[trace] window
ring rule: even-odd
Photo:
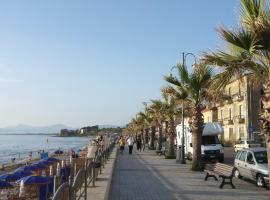
[[[239,127],[239,139],[243,139],[244,137],[244,127]]]
[[[239,159],[242,152],[243,151],[238,151],[236,157],[236,159]]]
[[[256,159],[257,163],[262,164],[267,164],[268,163],[267,156],[267,152],[266,151],[262,151],[260,152],[254,152],[254,155]]]
[[[229,118],[231,121],[232,117],[232,110],[233,109],[229,108]]]
[[[228,90],[229,96],[231,96],[231,87],[229,87]]]
[[[216,144],[220,144],[219,140],[217,136],[203,136],[202,139],[202,145],[209,145]]]
[[[247,153],[247,158],[246,162],[249,163],[254,163],[254,159],[252,153],[250,152]]]
[[[221,110],[220,113],[221,118],[223,121],[223,110]]]
[[[241,95],[241,84],[239,82],[239,95]]]
[[[244,161],[245,161],[247,153],[246,151],[242,151],[241,156],[240,154],[239,160]]]
[[[242,105],[239,105],[239,113],[241,119],[242,113]]]

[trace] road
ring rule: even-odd
[[[234,153],[234,148],[232,147],[224,147],[224,163],[227,164],[232,165],[234,164],[234,160],[236,153],[235,151]]]

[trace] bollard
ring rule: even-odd
[[[95,178],[96,180],[95,173],[96,173],[95,170],[95,162],[94,160],[92,167],[92,187],[95,187]]]
[[[73,200],[73,194],[72,181],[71,176],[69,176],[69,200]]]
[[[85,180],[84,187],[85,187],[84,190],[85,188],[84,195],[85,200],[87,200],[87,166],[86,164],[85,166],[85,178],[84,182]],[[87,162],[85,163],[87,164]]]
[[[56,193],[57,189],[57,176],[54,176],[54,182],[53,195]]]

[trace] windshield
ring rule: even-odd
[[[220,144],[220,143],[217,136],[203,136],[202,139],[202,145],[207,145],[216,144]]]
[[[247,141],[247,144],[256,144],[256,141]]]
[[[255,160],[256,158],[257,163],[262,164],[267,164],[268,163],[267,156],[267,152],[266,151],[262,151],[260,152],[254,152]]]

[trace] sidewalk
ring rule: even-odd
[[[171,200],[175,199],[186,200],[231,200],[235,199],[240,200],[270,200],[270,194],[269,190],[257,187],[253,184],[246,181],[234,179],[234,183],[237,189],[231,189],[229,185],[225,185],[224,189],[219,189],[220,182],[216,182],[210,178],[207,182],[204,179],[204,172],[193,172],[189,171],[190,165],[175,164],[175,160],[167,160],[162,156],[157,156],[151,151],[147,151],[139,153],[135,151],[133,155],[128,155],[126,150],[123,155],[118,155],[114,172],[110,196],[109,200]]]
[[[104,200],[108,199],[109,194],[112,175],[115,164],[115,162],[117,154],[117,148],[114,148],[109,157],[105,165],[105,168],[102,168],[102,173],[98,175],[98,177],[95,183],[95,187],[88,187],[87,192],[87,200]]]

